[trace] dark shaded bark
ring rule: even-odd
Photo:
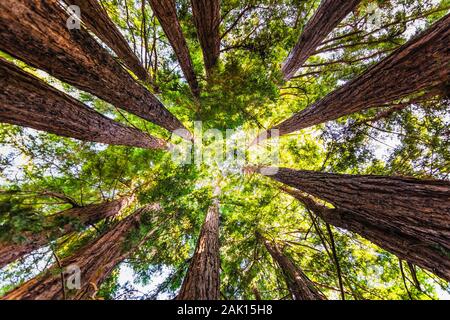
[[[179,120],[172,115],[155,96],[134,80],[131,76],[84,28],[78,29],[68,29],[66,25],[70,15],[60,7],[57,0],[16,0],[12,6],[9,0],[0,0],[0,49],[34,67],[44,70],[51,75],[80,89],[89,92],[119,108],[121,108],[171,131],[184,127]]]
[[[150,205],[138,210],[133,214],[122,220],[101,236],[83,247],[71,256],[60,261],[61,267],[57,265],[53,266],[43,274],[36,277],[26,282],[19,287],[11,291],[4,296],[2,300],[58,300],[63,298],[65,293],[67,299],[74,300],[81,300],[94,299],[99,286],[104,282],[118,264],[124,260],[142,243],[156,232],[157,228],[152,229],[143,239],[137,243],[132,244],[130,248],[127,248],[127,241],[131,232],[138,229],[143,215],[150,212],[158,210],[154,206]],[[64,290],[61,282],[61,268],[68,268],[70,266],[76,266],[80,269],[81,283],[80,289],[69,289],[66,282]]]
[[[262,298],[259,291],[256,287],[253,287],[252,289],[253,295],[254,293],[255,300],[262,300]]]
[[[361,75],[300,112],[295,114],[290,118],[274,127],[282,135],[338,118],[356,112],[383,105],[417,92],[439,88],[443,91],[448,86],[450,71],[450,50],[448,44],[450,40],[450,15],[447,15],[433,25],[419,36],[411,40],[378,63],[371,67]]]
[[[258,237],[265,246],[270,255],[281,270],[288,288],[294,300],[324,300],[326,299],[317,289],[300,268],[295,265],[290,258],[283,254],[283,253],[276,243],[272,242],[258,234]]]
[[[304,195],[297,191],[285,189],[285,191],[302,202],[309,210],[319,216],[326,222],[339,228],[345,229],[358,234],[364,238],[395,255],[400,259],[408,261],[408,265],[415,264],[430,271],[447,280],[450,280],[450,259],[438,247],[431,245],[427,242],[423,242],[420,238],[405,234],[398,230],[380,221],[376,224],[357,212],[350,211],[337,208],[329,208],[323,205],[317,203],[311,198]],[[413,279],[415,279],[415,285],[420,288],[417,278],[413,275]]]
[[[337,26],[348,14],[354,10],[361,0],[322,0],[317,10],[311,19],[307,23],[295,46],[287,58],[283,63],[282,70],[285,80],[291,79],[299,69],[314,52],[322,42]]]
[[[36,77],[25,72],[11,63],[10,63],[0,57],[0,102],[0,122],[4,122],[27,127],[81,140],[116,145],[122,145],[154,149],[166,149],[165,141],[146,134],[134,128],[127,127],[108,118],[83,104],[70,96],[55,89]]]
[[[219,233],[219,203],[216,198],[208,210],[189,268],[177,297],[177,300],[220,300],[220,278]]]
[[[150,78],[148,73],[142,65],[139,59],[130,47],[126,40],[109,17],[107,13],[101,5],[98,0],[64,0],[69,5],[76,5],[80,7],[81,13],[81,19],[86,26],[110,48],[116,53],[118,58],[141,80],[145,82],[149,82]]]
[[[176,8],[174,0],[148,0],[152,8],[152,9],[165,33],[170,43],[173,48],[179,62],[180,66],[192,92],[195,97],[199,97],[199,87],[194,70],[188,47],[179,22],[177,16]]]
[[[209,75],[216,64],[220,54],[220,37],[219,33],[220,21],[220,0],[191,0],[194,23],[197,30],[197,35],[202,49],[204,62],[207,75]]]
[[[346,175],[305,171],[297,171],[290,169],[280,168],[278,173],[271,177],[290,186],[333,204],[336,209],[326,210],[302,199],[309,206],[317,213],[321,213],[324,220],[328,223],[357,233],[403,259],[425,268],[445,279],[450,280],[450,182],[439,180],[422,180],[404,177],[392,177],[361,175]]]
[[[25,239],[23,243],[18,244],[14,243],[6,243],[0,242],[0,268],[46,245],[52,240],[76,231],[81,227],[85,227],[108,217],[111,217],[117,214],[128,205],[133,197],[124,197],[114,201],[80,207],[72,208],[44,218],[42,231],[38,233],[27,232],[23,234]]]

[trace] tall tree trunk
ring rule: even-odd
[[[177,300],[220,300],[220,281],[219,277],[220,267],[219,244],[219,202],[217,198],[208,210],[196,247],[193,257],[177,298]]]
[[[294,264],[290,258],[283,254],[281,250],[277,244],[272,242],[258,234],[258,237],[281,270],[288,288],[294,300],[325,300],[326,298],[319,292],[310,279],[305,275],[301,269]]]
[[[139,59],[129,46],[126,40],[109,17],[107,13],[102,6],[97,0],[64,0],[69,5],[76,5],[80,7],[81,15],[81,19],[88,28],[116,53],[119,59],[142,81],[147,82],[150,80],[149,74],[142,65]]]
[[[38,233],[26,232],[23,234],[25,241],[19,244],[8,242],[0,242],[0,268],[48,244],[52,239],[56,239],[62,236],[78,230],[80,226],[84,227],[97,222],[105,218],[113,216],[119,213],[132,201],[133,197],[124,197],[114,201],[80,207],[72,208],[44,218],[42,230]]]
[[[148,205],[138,210],[133,214],[122,220],[101,236],[83,247],[71,256],[61,261],[61,268],[57,264],[53,266],[43,274],[36,277],[26,282],[19,287],[6,294],[1,300],[51,300],[64,298],[74,300],[82,299],[85,300],[94,298],[99,286],[104,282],[118,264],[124,260],[142,243],[156,232],[157,228],[153,228],[145,235],[143,239],[137,243],[132,244],[131,248],[127,248],[127,241],[131,232],[138,229],[143,215],[149,213],[160,210],[153,205]],[[67,286],[72,282],[65,278],[64,291],[61,281],[61,269],[69,271],[70,267],[75,267],[79,268],[80,274],[80,288],[74,289]]]
[[[194,23],[197,30],[197,35],[202,49],[204,62],[207,75],[209,75],[216,64],[220,54],[220,37],[219,33],[220,21],[220,0],[191,0]]]
[[[306,25],[295,46],[287,58],[283,63],[282,70],[285,80],[290,80],[298,70],[314,52],[322,42],[350,12],[354,10],[361,0],[322,0],[316,12]]]
[[[341,210],[350,211],[365,223],[369,223],[385,230],[393,230],[394,234],[384,235],[381,231],[379,236],[392,237],[397,233],[405,237],[409,237],[415,240],[418,245],[430,247],[448,259],[450,255],[450,182],[441,180],[422,180],[405,177],[392,177],[365,175],[351,175],[324,173],[309,171],[300,171],[284,168],[279,168],[277,173],[270,177],[276,180],[321,199],[325,200]],[[433,270],[448,279],[450,270],[443,265],[441,271]],[[414,248],[405,252],[411,252]]]
[[[116,106],[154,123],[170,131],[184,128],[180,121],[171,114],[158,99],[133,79],[129,73],[82,27],[78,29],[69,29],[66,24],[70,20],[69,15],[59,4],[58,0],[16,0],[12,6],[9,0],[0,0],[0,49],[34,67],[44,70],[51,75],[80,89],[88,92]]]
[[[188,47],[179,22],[177,16],[176,8],[174,0],[149,0],[150,5],[166,35],[170,43],[173,48],[179,62],[184,75],[190,87],[192,92],[195,97],[199,97],[199,87],[194,70]]]
[[[295,114],[290,118],[272,128],[279,130],[280,135],[286,134],[373,107],[377,107],[417,92],[439,88],[444,91],[449,82],[450,68],[450,50],[448,46],[450,42],[450,15],[447,15],[433,25],[419,36],[411,40],[378,63],[371,67],[361,75],[300,112]]]
[[[0,121],[45,131],[55,134],[76,139],[115,145],[122,145],[154,149],[166,149],[166,142],[162,140],[146,134],[134,128],[127,127],[108,118],[83,104],[70,96],[55,89],[36,77],[27,73],[0,57],[0,85],[2,89],[0,93]]]
[[[374,219],[369,219],[363,214],[357,211],[351,211],[339,208],[329,208],[316,202],[311,198],[298,191],[283,188],[283,190],[302,202],[306,208],[320,217],[327,223],[340,228],[356,233],[387,251],[391,252],[399,258],[408,261],[409,264],[413,263],[432,272],[450,282],[450,260],[448,254],[438,246],[434,245],[427,241],[423,241],[422,237],[416,237],[406,233],[380,219],[375,222]]]

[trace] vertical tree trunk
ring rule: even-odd
[[[393,231],[383,237],[393,237],[397,234],[414,239],[416,246],[430,247],[448,259],[450,255],[450,182],[441,180],[422,180],[404,177],[393,177],[362,175],[351,175],[324,173],[309,171],[299,171],[283,168],[279,168],[277,173],[270,177],[276,180],[321,199],[325,200],[341,210],[349,211],[358,217],[363,225],[370,224],[382,229],[379,236],[384,236],[382,230]],[[448,279],[450,270],[442,265],[443,271],[436,270],[432,271]],[[416,254],[413,248],[407,251]],[[420,265],[424,265],[423,261]]]
[[[195,97],[199,97],[199,87],[194,70],[188,47],[179,22],[177,16],[175,2],[174,0],[149,0],[150,5],[166,35],[170,43],[173,48],[179,62],[184,75],[190,87],[192,92]]]
[[[39,79],[1,58],[0,59],[0,85],[2,89],[0,93],[0,121],[45,131],[62,136],[74,138],[81,140],[117,145],[123,145],[155,149],[166,149],[166,142],[162,140],[146,134],[136,129],[125,126],[106,117],[66,94],[59,91]]]
[[[282,72],[284,76],[285,80],[290,80],[316,49],[322,42],[350,12],[354,10],[361,0],[322,0],[317,10],[311,19],[307,23],[294,48],[284,62],[282,68]]]
[[[44,70],[51,75],[80,89],[88,92],[116,106],[154,123],[170,131],[184,128],[180,121],[171,114],[156,97],[135,81],[127,71],[82,27],[78,29],[69,29],[66,24],[70,19],[68,14],[59,4],[57,0],[16,0],[12,6],[9,0],[0,0],[0,49],[34,67]]]
[[[219,203],[217,198],[210,207],[206,216],[189,268],[176,300],[219,300],[220,296],[220,281],[219,277],[220,267],[219,244]]]
[[[26,232],[23,235],[25,239],[23,243],[6,243],[0,242],[0,268],[46,245],[52,240],[75,231],[80,227],[84,227],[97,222],[105,218],[113,216],[119,213],[132,201],[133,197],[124,197],[114,201],[80,207],[72,208],[44,218],[42,231],[38,233]]]
[[[377,107],[405,97],[413,93],[439,88],[443,92],[450,79],[450,50],[448,46],[450,42],[450,15],[447,15],[433,25],[419,36],[411,40],[375,65],[371,67],[361,75],[326,96],[273,128],[279,130],[280,135],[286,134],[373,107]]]
[[[306,208],[320,217],[327,223],[332,225],[358,234],[364,238],[395,255],[400,259],[408,261],[409,265],[412,263],[426,269],[450,282],[450,260],[448,255],[439,247],[422,240],[421,238],[406,234],[400,230],[389,225],[382,220],[373,221],[368,219],[365,215],[355,211],[346,210],[339,208],[329,208],[316,202],[311,198],[298,191],[283,188],[283,190],[302,202]],[[418,281],[415,281],[417,287]],[[419,283],[418,288],[421,288]]]
[[[207,75],[209,75],[216,64],[220,54],[220,38],[219,34],[220,20],[220,0],[191,0],[194,23],[197,30],[197,35],[202,49],[204,62]]]
[[[83,247],[77,252],[71,256],[61,261],[61,267],[68,270],[72,267],[77,267],[80,271],[80,288],[74,289],[67,286],[71,279],[66,279],[65,287],[63,291],[61,280],[61,274],[59,266],[55,265],[51,267],[48,271],[26,282],[19,287],[6,294],[2,299],[5,300],[39,300],[62,299],[65,295],[67,299],[90,299],[94,298],[99,286],[110,274],[117,265],[128,257],[144,240],[149,238],[156,232],[157,228],[153,228],[139,243],[132,244],[131,248],[126,249],[126,243],[131,232],[138,229],[143,215],[150,212],[159,210],[156,206],[149,205],[138,210],[133,214],[124,219],[119,222],[103,235]]]
[[[107,13],[102,6],[97,0],[64,0],[69,5],[76,5],[80,7],[81,15],[81,19],[86,26],[117,54],[118,58],[141,80],[145,82],[149,81],[149,75],[134,52],[132,50],[123,36],[109,17]]]
[[[291,259],[284,255],[276,243],[272,242],[258,234],[259,239],[265,246],[267,250],[281,270],[288,288],[294,300],[324,300],[326,299],[315,287],[311,280],[309,280],[302,270],[293,263]]]

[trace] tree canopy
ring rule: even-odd
[[[57,1],[21,0],[15,1],[28,10],[53,10],[59,14],[31,32],[27,26],[34,21],[7,23],[17,14],[6,0],[0,0],[0,83],[0,255],[12,245],[26,246],[39,235],[39,244],[27,248],[25,254],[10,261],[0,268],[0,297],[18,298],[52,282],[54,297],[92,299],[174,299],[181,290],[184,297],[202,297],[188,294],[193,282],[216,287],[210,299],[392,299],[439,299],[450,296],[450,263],[442,263],[442,271],[409,257],[416,220],[422,224],[427,243],[445,261],[450,261],[450,90],[450,53],[444,40],[449,38],[450,0],[371,0],[353,1],[350,9],[312,43],[299,46],[322,20],[315,13],[334,1],[306,0],[122,0],[76,1],[81,8],[81,30],[66,28],[67,13]],[[335,112],[349,105],[355,108],[331,118],[318,113],[317,121],[252,145],[254,138],[297,114],[321,104]],[[64,267],[75,262],[99,271],[110,262],[104,278],[89,278],[93,285],[76,294],[58,286]],[[367,230],[366,220],[358,220],[358,225],[337,222],[320,212],[343,209],[350,218],[375,215],[369,222],[386,232],[403,236],[402,245],[393,249]],[[385,61],[392,62],[391,54],[438,27],[442,33],[426,43],[434,60],[423,59],[423,53],[398,56],[399,68],[376,68]],[[342,176],[380,176],[387,178],[374,187],[377,196],[357,192],[351,201],[338,193],[354,186],[325,179]],[[388,187],[391,178],[435,184],[442,202],[411,202],[418,209],[409,215],[408,197],[413,198],[421,187]],[[268,167],[291,172],[307,172],[320,178],[310,183],[308,179],[287,183],[287,178],[259,173]],[[217,277],[204,279],[190,270],[202,270],[202,245],[212,252]],[[302,46],[308,50],[287,76],[283,68],[294,47],[300,51]],[[412,82],[400,82],[403,70],[415,62],[426,70],[405,73]],[[95,247],[111,255],[93,264],[88,260]],[[178,162],[173,155],[183,147],[190,161]],[[93,206],[100,212],[86,220],[81,212],[91,212]],[[427,80],[427,70],[434,78],[421,87],[409,86]],[[191,147],[201,134],[203,151]],[[23,44],[34,39],[40,40],[26,49]],[[417,211],[429,218],[415,220]],[[394,81],[389,71],[399,69]],[[114,243],[108,251],[101,244]],[[356,80],[362,82],[361,87],[352,87]],[[302,285],[308,293],[296,292]],[[376,86],[393,89],[376,91]],[[228,136],[225,142],[216,135]],[[402,94],[391,93],[396,87]]]

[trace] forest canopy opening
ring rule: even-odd
[[[450,1],[444,0],[17,0],[0,0],[0,299],[126,300],[131,299],[227,300],[433,300],[450,298],[450,49]]]

